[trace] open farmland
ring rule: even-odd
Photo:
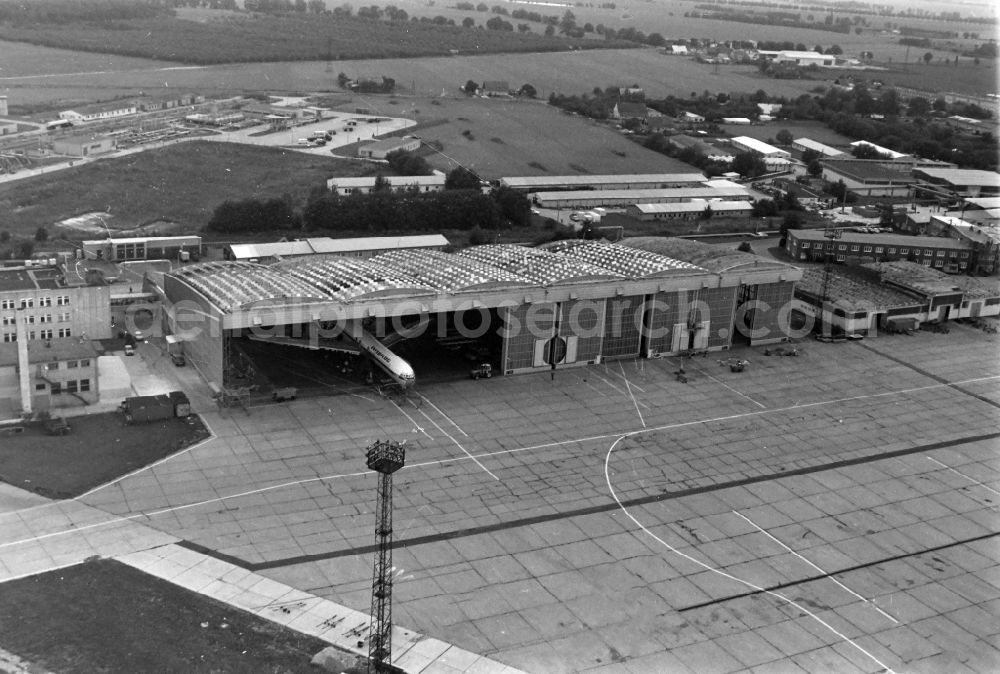
[[[324,15],[293,14],[276,16],[224,12],[212,21],[191,21],[168,16],[116,21],[113,25],[96,22],[0,24],[0,38],[87,52],[102,52],[199,64],[321,59],[410,57],[447,54],[453,50],[465,53],[540,52],[599,46],[593,41],[526,33],[486,31],[422,22],[390,22]],[[621,41],[617,43],[599,43],[603,46],[632,47],[632,43]]]
[[[113,216],[107,224],[116,229],[127,229],[158,220],[177,222],[192,231],[206,224],[215,208],[225,200],[255,198],[263,200],[289,194],[295,204],[303,203],[309,191],[330,177],[363,175],[372,171],[369,165],[271,148],[199,141],[191,141],[118,158],[106,159],[58,172],[0,185],[0,206],[5,214],[2,227],[13,234],[30,235],[39,226],[46,226],[72,216],[94,211],[107,211]]]
[[[689,172],[694,170],[691,166],[639,146],[611,128],[563,113],[540,102],[490,100],[478,98],[438,100],[439,105],[430,105],[428,101],[412,102],[420,112],[414,118],[432,117],[448,121],[421,129],[416,133],[426,142],[439,141],[444,148],[426,157],[434,167],[446,171],[460,164],[469,167],[485,178],[491,179],[506,175],[539,175]],[[410,116],[412,111],[404,108],[396,113]],[[378,108],[380,101],[371,100],[378,110],[385,112],[385,108]]]
[[[962,93],[993,93],[998,91],[998,72],[997,61],[983,60],[977,67],[970,58],[961,58],[958,67],[935,61],[930,65],[912,63],[906,68],[897,68],[885,73],[873,74],[873,79],[878,78],[888,85],[893,86],[910,87],[931,92],[952,91]]]
[[[589,92],[593,87],[637,83],[644,87],[650,97],[661,98],[669,94],[685,96],[696,90],[753,92],[762,89],[773,95],[798,96],[819,84],[809,80],[777,80],[761,77],[754,66],[728,66],[717,69],[685,58],[665,56],[650,48],[642,49],[421,58],[354,60],[335,62],[331,73],[323,61],[240,64],[179,68],[151,63],[149,70],[112,72],[73,67],[73,72],[44,78],[9,76],[0,81],[9,90],[11,107],[23,104],[39,105],[75,99],[90,91],[93,99],[109,99],[112,91],[136,95],[141,91],[152,96],[189,89],[210,95],[229,95],[250,92],[290,93],[337,90],[336,74],[341,71],[353,77],[394,77],[399,88],[425,95],[439,95],[443,90],[454,94],[468,80],[506,80],[515,88],[527,82],[534,85],[543,99],[554,91],[570,94]],[[43,59],[48,58],[46,47],[30,47]],[[0,42],[0,51],[16,43]]]

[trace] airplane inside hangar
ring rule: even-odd
[[[506,375],[591,364],[607,360],[727,349],[735,343],[766,344],[787,339],[781,307],[788,307],[800,269],[752,254],[716,254],[713,247],[681,241],[675,255],[649,251],[643,240],[622,244],[569,239],[534,248],[508,244],[478,245],[452,254],[434,250],[395,250],[364,260],[325,255],[300,257],[265,265],[243,262],[206,262],[184,267],[164,277],[169,331],[184,341],[186,356],[208,382],[223,387],[252,383],[279,386],[294,380],[332,389],[389,381],[405,389],[419,381],[468,376],[471,366],[489,364],[494,373]]]

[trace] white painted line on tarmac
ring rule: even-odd
[[[469,437],[467,433],[448,415],[441,410],[440,408],[421,393],[417,393],[418,396],[432,407],[453,426],[466,437]]]
[[[730,386],[721,380],[708,373],[707,371],[699,367],[694,366],[694,369],[708,378],[734,393],[748,400],[763,409],[767,409],[766,406],[747,395]],[[683,369],[683,358],[679,364],[680,369]]]
[[[895,674],[893,669],[879,660],[875,655],[868,651],[807,608],[799,603],[776,592],[763,588],[699,560],[675,548],[644,526],[622,503],[615,490],[611,481],[609,465],[612,454],[618,443],[628,436],[622,435],[617,438],[608,449],[605,461],[605,475],[607,486],[612,497],[624,514],[636,524],[640,529],[673,553],[707,570],[744,585],[754,590],[774,597],[794,607],[798,610],[811,617],[845,642],[849,644],[884,669],[889,674]]]
[[[637,400],[631,390],[631,384],[625,375],[623,367],[619,361],[622,371],[622,376],[625,382],[626,387],[634,405],[640,420],[641,424],[644,429],[647,427],[643,417]]]
[[[953,468],[932,457],[928,456],[927,458],[931,461],[948,470],[985,489],[999,496],[1000,496],[1000,491],[997,490],[972,477]]]
[[[1000,374],[955,382],[941,383],[897,391],[863,395],[847,398],[824,401],[718,417],[664,425],[620,433],[605,434],[546,443],[525,447],[485,452],[473,455],[466,452],[468,459],[478,462],[480,458],[541,450],[568,445],[608,439],[630,437],[640,434],[690,426],[751,417],[822,405],[902,394],[996,379],[1000,379]],[[63,530],[25,539],[0,543],[1,548],[74,533],[145,517],[150,518],[158,515],[202,506],[309,483],[364,476],[374,471],[362,471],[353,473],[328,475],[292,481],[181,505],[168,507],[145,513],[137,513],[107,521]],[[440,465],[448,462],[465,460],[462,456],[409,464],[403,470]]]
[[[488,469],[460,443],[443,429],[440,425],[429,416],[421,409],[417,410],[444,435],[456,445],[460,449],[465,453],[467,457],[473,461],[488,474],[496,480],[499,481],[498,477]]]
[[[801,560],[849,593],[859,599],[870,604],[881,614],[893,622],[899,624],[897,620],[868,599],[859,594],[846,586],[834,577],[796,551],[792,549],[788,546],[741,513],[735,510],[731,511],[744,520],[756,529],[790,553]]]
[[[626,383],[630,383],[628,379],[624,376],[624,372],[621,359],[618,362],[621,367],[622,365],[622,375],[620,375],[611,369],[607,367],[607,362],[604,363],[605,371],[607,374],[622,378]],[[631,387],[642,393],[646,393],[645,389],[631,382]]]
[[[597,374],[592,372],[593,375],[608,385],[623,396],[627,397],[631,397],[630,393],[624,390],[611,381]],[[650,410],[649,406],[643,403],[638,403],[648,410]]]
[[[431,436],[408,414],[394,401],[390,399],[391,404],[405,416],[414,426],[414,430],[418,431],[423,434],[429,439],[433,440],[434,438]]]

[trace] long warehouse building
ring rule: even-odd
[[[589,190],[642,189],[663,189],[694,186],[702,184],[707,179],[702,173],[693,172],[689,173],[649,174],[576,175],[504,177],[500,178],[500,185],[527,192]]]
[[[534,195],[534,202],[539,206],[545,208],[589,208],[602,206],[625,207],[637,204],[666,203],[679,203],[697,200],[744,201],[751,201],[752,197],[746,188],[739,186],[707,186],[703,184],[695,187],[659,189],[601,190],[588,190],[541,192]]]
[[[511,374],[625,358],[728,348],[736,341],[758,345],[787,339],[782,307],[790,306],[794,282],[801,277],[801,270],[784,263],[730,251],[722,261],[700,252],[697,264],[636,247],[572,239],[534,249],[505,243],[473,247],[454,254],[431,250],[397,250],[364,260],[325,256],[305,257],[268,266],[241,262],[208,262],[184,267],[164,277],[171,332],[184,339],[186,355],[208,381],[227,387],[236,377],[238,347],[251,339],[288,354],[289,345],[346,350],[341,336],[330,336],[322,331],[341,324],[350,337],[365,337],[391,322],[393,329],[379,336],[386,349],[408,349],[408,354],[446,342],[487,350],[500,373]],[[420,342],[413,326],[428,327]],[[417,380],[424,373],[415,367]]]

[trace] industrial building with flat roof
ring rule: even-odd
[[[224,249],[224,258],[228,260],[265,263],[272,263],[286,258],[310,255],[336,255],[345,257],[366,258],[392,250],[407,249],[426,249],[439,250],[449,245],[447,238],[439,234],[387,237],[368,237],[337,239],[326,237],[318,237],[270,243],[231,244]]]
[[[954,197],[972,198],[1000,196],[1000,174],[992,171],[948,168],[915,168],[912,175],[919,181],[924,184],[935,187]]]
[[[745,201],[718,201],[694,200],[689,202],[671,203],[642,203],[629,205],[626,209],[626,214],[642,221],[650,221],[684,219],[697,219],[706,215],[706,209],[710,209],[711,216],[748,216],[753,210],[753,205]]]
[[[82,245],[83,256],[88,259],[100,259],[112,261],[131,261],[151,259],[198,259],[202,249],[202,240],[200,236],[189,235],[187,236],[159,237],[136,237],[110,238],[102,240],[83,240]]]
[[[866,160],[850,158],[835,158],[822,160],[823,179],[829,182],[843,181],[846,187],[851,191],[863,196],[898,196],[903,197],[908,196],[913,185],[917,182],[908,169],[902,168],[894,168],[879,160]]]
[[[70,286],[66,284],[62,270],[55,266],[39,267],[20,267],[0,269],[0,343],[17,342],[19,320],[25,327],[24,339],[43,341],[71,337],[85,337],[89,339],[101,339],[111,337],[110,286]]]
[[[345,341],[322,331],[338,326],[354,326],[348,336],[363,340],[382,323],[391,322],[395,329],[382,336],[381,353],[394,343],[418,360],[435,354],[427,368],[445,367],[440,363],[458,356],[444,347],[467,343],[489,352],[489,360],[500,372],[508,374],[645,355],[729,348],[732,343],[769,343],[787,339],[779,309],[791,300],[792,287],[801,271],[788,264],[747,255],[721,268],[707,267],[637,247],[571,239],[536,248],[500,244],[473,247],[454,254],[431,250],[395,250],[365,260],[328,256],[303,257],[269,266],[239,262],[209,262],[180,268],[164,277],[164,292],[176,311],[169,312],[173,332],[184,340],[185,351],[206,380],[226,387],[248,369],[245,354],[255,349],[266,349],[260,362],[266,363],[295,345],[315,350],[348,351]],[[411,334],[409,326],[422,326],[427,332]],[[471,336],[461,325],[479,326]],[[751,299],[764,300],[748,311]]]
[[[794,292],[794,310],[815,320],[822,320],[824,325],[848,334],[868,334],[876,330],[886,329],[890,320],[908,319],[915,328],[925,321],[942,321],[1000,315],[1000,284],[994,279],[984,279],[966,276],[952,276],[919,263],[900,260],[884,262],[869,262],[856,267],[835,266],[827,270],[814,267],[806,269]]]
[[[766,158],[788,159],[791,157],[791,153],[764,142],[757,139],[745,136],[733,137],[729,142],[733,148],[739,151],[749,152],[761,157]]]
[[[690,173],[594,175],[545,176],[500,177],[500,185],[529,192],[587,190],[646,189],[669,189],[696,185],[705,181],[706,177],[700,173]]]
[[[111,152],[117,148],[115,136],[101,136],[90,134],[77,134],[56,138],[53,142],[53,153],[73,157],[90,157]]]
[[[394,190],[415,190],[422,193],[440,191],[444,189],[446,176],[436,174],[429,176],[386,176],[381,179]],[[370,176],[366,177],[337,177],[327,180],[327,188],[342,195],[371,193],[376,184],[377,176]]]
[[[793,140],[792,144],[792,148],[801,152],[810,151],[817,152],[824,157],[837,157],[845,154],[845,152],[836,148],[832,147],[805,137]]]
[[[972,247],[968,242],[945,237],[913,236],[898,234],[872,234],[842,230],[838,239],[828,238],[823,230],[789,230],[785,246],[788,253],[796,260],[821,261],[831,257],[840,262],[852,261],[869,262],[901,260],[909,260],[953,274],[966,273],[970,270]]]
[[[378,160],[385,160],[391,154],[398,152],[412,152],[419,149],[421,145],[421,140],[414,136],[405,136],[401,138],[390,138],[361,145],[357,151],[357,156],[363,158],[368,158]]]
[[[741,186],[727,186],[713,187],[701,185],[681,188],[614,190],[585,190],[561,192],[539,192],[534,197],[535,204],[545,208],[587,208],[603,206],[627,206],[646,203],[672,203],[692,201],[697,199],[712,200],[750,201],[752,197],[747,189]]]

